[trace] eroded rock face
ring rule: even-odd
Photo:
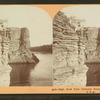
[[[10,84],[10,73],[12,68],[7,64],[9,63],[32,63],[34,65],[40,60],[29,50],[30,46],[29,36],[29,32],[27,28],[20,28],[14,27],[12,28],[5,28],[1,30],[0,31],[0,86],[9,86]]]
[[[87,79],[86,78],[86,74],[88,69],[84,63],[85,63],[85,56],[84,54],[85,46],[84,42],[81,37],[78,36],[75,31],[73,26],[70,25],[66,16],[62,12],[58,12],[53,21],[53,52],[53,69],[54,76],[53,85],[56,86],[86,86]]]
[[[10,84],[10,72],[12,68],[8,65],[8,59],[9,45],[9,41],[7,37],[6,37],[4,33],[3,36],[0,30],[0,86],[9,86]]]
[[[88,27],[87,30],[88,30],[87,33],[87,37],[85,41],[86,41],[85,55],[86,60],[84,61],[87,63],[89,63],[100,62],[100,29],[95,27]]]
[[[37,57],[29,50],[30,46],[29,36],[29,32],[27,28],[18,28],[14,27],[16,28],[8,28],[10,29],[9,42],[10,42],[9,45],[9,50],[8,59],[9,61],[7,62],[12,63],[37,63],[39,61]]]
[[[18,28],[14,27],[16,28],[12,27],[14,28],[9,28],[9,32],[8,30],[5,30],[1,31],[0,29],[0,86],[9,86],[10,84],[10,73],[12,68],[7,64],[9,63],[32,63],[34,65],[40,60],[29,50],[30,46],[29,36],[29,32],[27,28]]]

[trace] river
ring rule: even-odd
[[[10,86],[52,86],[52,56],[49,52],[48,54],[36,52],[35,55],[39,58],[40,62],[36,65],[30,64],[13,64],[9,65],[12,67],[12,70],[10,74]],[[89,69],[87,73],[87,86],[100,86],[100,63],[89,63],[87,64],[86,64]]]
[[[12,70],[10,74],[10,86],[52,86],[52,56],[49,52],[48,54],[46,53],[42,53],[36,52],[35,55],[39,58],[40,62],[36,65],[35,66],[32,64],[10,64],[10,65],[12,68]]]

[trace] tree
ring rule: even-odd
[[[7,28],[7,26],[8,20],[6,19],[0,19],[0,27],[1,31],[3,28]]]
[[[69,23],[75,27],[79,25],[84,25],[85,20],[83,19],[79,19],[74,16],[70,16],[69,19]]]
[[[8,20],[6,19],[0,19],[0,24],[2,24],[6,22],[7,24]]]

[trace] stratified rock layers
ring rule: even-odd
[[[86,28],[88,29],[87,33],[86,46],[85,51],[86,61],[84,62],[89,63],[95,63],[100,62],[100,29],[95,27],[90,27]]]
[[[9,40],[7,36],[5,30],[3,35],[1,31],[0,32],[0,86],[9,86],[10,84],[10,72],[12,68],[8,65],[8,59],[9,45]]]
[[[66,16],[62,12],[58,12],[53,21],[53,52],[53,72],[54,76],[53,85],[56,86],[86,86],[87,79],[86,78],[86,74],[88,69],[84,63],[85,63],[85,54],[84,56],[85,45],[83,39],[76,34],[74,28],[68,22],[68,20]]]
[[[12,27],[14,28],[6,28],[9,30],[4,29],[6,30],[0,31],[0,86],[9,86],[10,84],[10,73],[12,68],[7,64],[10,63],[32,63],[34,66],[39,60],[30,50],[29,32],[27,28],[18,28],[14,27],[16,28]]]
[[[9,61],[7,62],[12,63],[35,63],[39,61],[37,57],[29,50],[30,46],[29,36],[29,32],[27,28],[18,28],[14,27],[16,28],[12,27],[14,28],[8,28],[10,29],[9,42],[10,42],[9,45],[9,50],[8,59]]]

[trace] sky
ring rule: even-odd
[[[62,11],[68,16],[68,17],[72,15],[75,16],[75,17],[80,19],[84,19],[85,21],[84,25],[87,26],[92,27],[90,26],[95,27],[100,27],[100,5],[77,5],[79,6],[75,6],[67,7],[61,10]]]
[[[8,21],[8,27],[20,27],[18,28],[27,27],[29,29],[30,37],[30,43],[31,47],[43,45],[50,44],[52,43],[52,20],[50,16],[47,12],[42,9],[38,7],[25,5],[9,5],[5,6],[0,6],[0,19],[7,19]]]

